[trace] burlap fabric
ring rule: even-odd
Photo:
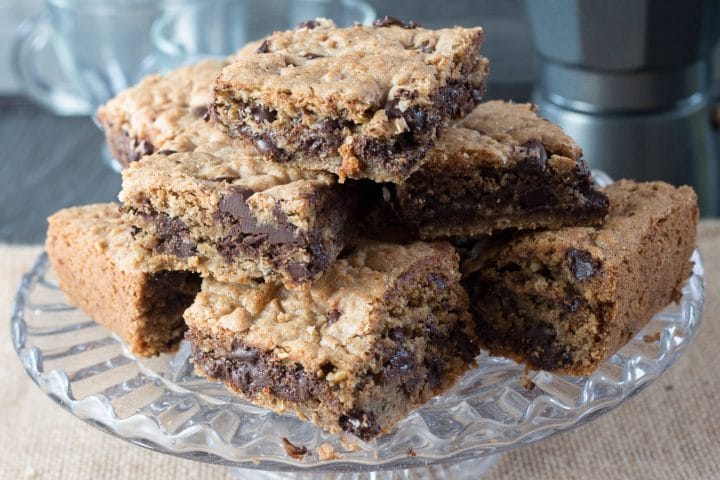
[[[720,221],[702,222],[700,230],[700,247],[706,267],[706,314],[698,336],[680,360],[658,381],[616,410],[580,428],[503,455],[489,477],[495,479],[551,479],[555,480],[595,478],[628,479],[720,479],[720,310]],[[168,479],[183,478],[219,480],[233,478],[224,467],[203,464],[159,454],[111,437],[74,418],[51,401],[29,379],[17,359],[9,337],[9,326],[7,322],[0,330],[0,372],[3,383],[0,395],[0,479]],[[0,309],[8,323],[12,299],[22,273],[28,270],[41,248],[0,246]]]

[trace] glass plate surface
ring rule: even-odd
[[[110,434],[151,449],[199,461],[266,470],[312,470],[356,471],[414,467],[484,457],[533,442],[577,426],[613,409],[659,377],[680,356],[697,332],[703,309],[703,269],[698,251],[693,253],[694,273],[685,285],[681,301],[658,314],[623,348],[590,377],[568,377],[533,371],[526,376],[535,386],[527,389],[524,368],[507,359],[480,354],[477,368],[467,373],[449,393],[437,397],[402,421],[393,433],[370,442],[328,434],[291,415],[278,415],[238,399],[219,384],[194,375],[187,344],[183,344],[179,352],[150,359],[135,359],[119,339],[78,310],[67,304],[43,253],[30,272],[25,275],[17,293],[12,316],[12,336],[17,353],[30,376],[45,393],[76,416]],[[283,437],[309,451],[300,461],[289,456],[283,446]]]

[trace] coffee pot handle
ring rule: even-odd
[[[42,64],[41,59],[45,60],[52,59],[53,55],[57,61],[51,63],[60,63],[56,51],[44,52],[51,49],[54,32],[48,15],[42,14],[27,18],[16,30],[12,46],[12,71],[20,87],[29,98],[56,114],[61,115],[90,115],[94,113],[94,107],[91,101],[84,97],[79,89],[73,87],[69,81],[62,75],[50,77],[47,72],[52,69]]]

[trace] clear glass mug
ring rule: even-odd
[[[150,36],[152,25],[164,12],[164,3],[157,0],[45,0],[44,12],[23,22],[17,31],[13,46],[13,68],[15,76],[27,95],[53,112],[62,115],[92,115],[98,106],[126,87],[136,82],[142,75],[159,68],[154,46]]]
[[[358,0],[184,0],[170,6],[165,14],[154,23],[151,35],[154,44],[166,59],[166,64],[190,63],[204,57],[230,55],[248,42],[265,36],[274,31],[295,28],[299,23],[319,17],[331,18],[338,26],[349,26],[355,23],[369,24],[377,17],[374,9],[366,2]]]

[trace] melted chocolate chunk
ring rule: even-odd
[[[258,48],[257,47],[256,53],[262,54],[264,53],[268,53],[269,51],[270,44],[268,40],[266,38],[265,41],[264,39]]]
[[[400,26],[401,28],[408,29],[414,29],[419,27],[420,25],[414,21],[404,22],[392,16],[387,15],[381,19],[378,19],[373,22],[373,26],[377,27]]]
[[[260,237],[265,241],[275,244],[293,244],[301,240],[295,233],[295,227],[288,222],[287,217],[278,206],[276,206],[275,217],[278,222],[277,226],[258,224],[245,201],[255,192],[242,187],[233,187],[230,191],[222,196],[218,207],[219,213],[226,214],[234,220],[232,227],[237,227],[233,233],[241,238],[248,235]]]
[[[532,359],[532,363],[537,367],[544,370],[553,370],[568,364],[572,363],[572,355],[564,350],[559,348],[556,342],[557,336],[555,329],[552,325],[541,322],[533,325],[526,328],[521,337],[526,341],[525,351],[529,354],[528,357]],[[533,350],[539,350],[540,354],[536,356],[532,355]]]
[[[582,282],[592,277],[597,274],[600,267],[599,262],[593,259],[591,253],[587,251],[572,248],[567,250],[565,257],[570,271],[572,273],[576,280]]]
[[[181,258],[186,258],[197,253],[196,246],[190,237],[189,230],[182,220],[178,218],[173,218],[163,213],[158,213],[153,210],[151,213],[140,213],[140,215],[151,220],[156,225],[158,244],[154,247],[158,252],[165,253]]]
[[[519,194],[519,201],[522,207],[530,211],[538,209],[548,208],[556,204],[557,200],[553,193],[549,191],[547,187],[543,186],[539,186],[539,187],[528,189]]]
[[[230,193],[223,195],[218,206],[220,212],[229,214],[236,219],[241,220],[248,217],[250,213],[246,203],[247,199],[255,193],[252,190],[241,187],[233,187]]]
[[[230,380],[233,386],[245,395],[252,397],[268,387],[276,397],[296,402],[306,401],[313,398],[321,398],[330,403],[334,402],[326,384],[310,373],[305,371],[300,364],[283,364],[279,363],[266,353],[260,350],[248,347],[237,340],[233,342],[231,354],[224,357],[215,357],[210,353],[200,350],[192,333],[188,332],[187,336],[193,347],[193,356],[209,376],[219,379]]]

